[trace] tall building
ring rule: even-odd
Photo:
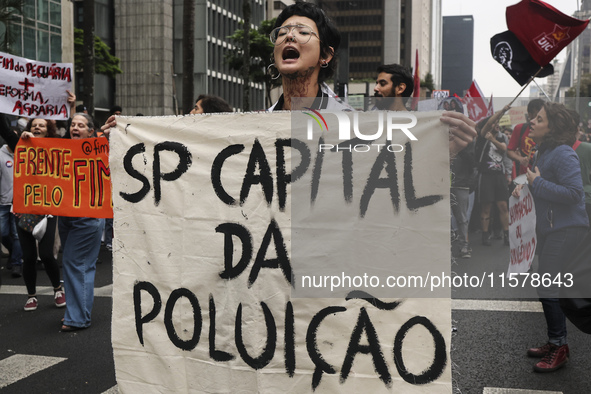
[[[318,0],[317,2],[335,22],[344,37],[344,41],[348,46],[348,52],[340,55],[341,59],[348,60],[348,77],[355,79],[375,78],[377,66],[384,64],[397,63],[411,68],[415,67],[415,52],[419,50],[419,70],[422,78],[430,71],[438,80],[439,72],[433,74],[432,70],[440,63],[440,58],[433,53],[440,40],[441,34],[437,22],[441,17],[441,0]]]
[[[267,0],[267,19],[272,19],[277,17],[281,12],[284,9],[291,4],[295,3],[295,0]]]
[[[180,101],[182,94],[182,30],[183,0],[146,1],[134,0],[114,0],[116,56],[120,58],[123,74],[117,75],[116,102],[128,113],[140,112],[149,115],[163,115],[174,114],[183,107]],[[236,109],[242,109],[242,89],[243,81],[238,71],[231,70],[224,59],[234,44],[227,38],[242,26],[242,0],[195,0],[195,47],[193,80],[195,96],[202,94],[211,94],[221,96]],[[255,109],[264,109],[264,85],[250,83],[250,108]],[[256,28],[265,17],[265,2],[261,0],[251,0],[251,28]]]
[[[94,0],[95,6],[95,35],[101,39],[114,52],[115,48],[114,31],[114,15],[113,0]],[[115,80],[103,74],[96,73],[94,80],[94,98],[95,116],[99,119],[105,118],[109,113],[110,108],[117,103],[115,100]],[[74,27],[83,30],[85,26],[84,11],[84,0],[74,0]],[[82,85],[83,75],[82,71],[76,74],[76,94],[79,101],[83,99],[83,87]]]
[[[9,28],[15,40],[10,51],[17,56],[39,61],[50,62],[74,63],[73,19],[73,7],[71,2],[56,0],[25,1],[23,12],[25,19],[24,24],[21,16],[17,22],[10,24]]]
[[[567,52],[565,64],[559,71],[555,69],[555,73],[558,73],[558,82],[554,90],[547,93],[554,99],[563,99],[567,91],[572,87],[577,87],[579,78],[591,73],[591,27],[589,24],[586,29],[571,43],[566,48]],[[580,4],[580,9],[574,13],[574,17],[580,19],[587,19],[591,18],[591,0],[582,0]],[[591,97],[591,86],[579,85],[579,97]],[[584,108],[586,113],[588,108]],[[587,99],[584,104],[587,105]]]
[[[473,51],[474,29],[474,21],[472,16],[443,16],[442,76],[441,89],[449,90],[451,95],[456,94],[462,97],[471,84],[473,79]]]

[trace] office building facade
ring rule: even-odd
[[[472,16],[447,16],[443,17],[442,52],[442,77],[441,88],[450,91],[450,95],[456,94],[463,98],[465,91],[469,89],[473,79],[473,66],[474,20]]]

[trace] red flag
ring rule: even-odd
[[[474,80],[470,87],[467,91],[465,96],[463,100],[466,105],[469,118],[474,121],[477,122],[486,117],[488,110],[487,105],[484,100],[483,95],[479,87]]]
[[[491,95],[489,103],[487,110],[487,115],[485,116],[489,117],[493,115],[494,113],[493,99],[493,95],[491,92]]]
[[[579,35],[586,28],[589,21],[576,19],[565,14],[541,0],[523,0],[519,3],[506,8],[506,17],[508,29],[518,38],[538,65],[545,66],[565,47]]]
[[[419,69],[419,65],[418,48],[416,51],[415,67],[414,72],[414,85],[413,92],[412,109],[416,109],[417,108],[420,96],[420,82]]]

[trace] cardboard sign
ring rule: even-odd
[[[536,232],[536,217],[534,199],[528,186],[524,185],[520,193],[520,197],[509,196],[509,217],[510,221],[509,230],[510,252],[510,260],[507,272],[507,277],[512,273],[524,273],[529,270],[534,259],[537,241]]]
[[[355,269],[366,269],[370,277],[408,272],[416,259],[441,262],[435,269],[450,273],[448,129],[439,122],[440,113],[416,114],[417,122],[410,130],[419,140],[412,140],[400,130],[391,130],[392,137],[379,147],[369,139],[334,151],[327,144],[350,131],[366,130],[378,114],[344,115],[310,110],[293,116],[293,121],[303,134],[293,134],[291,113],[232,114],[173,117],[121,117],[111,135],[111,159],[114,193],[114,258],[112,338],[118,386],[121,392],[234,392],[238,386],[242,391],[265,393],[292,392],[451,393],[450,343],[451,339],[451,304],[449,296],[437,298],[388,298],[375,295],[372,286],[357,282],[363,275],[341,267],[352,279],[352,287],[322,298],[295,292],[307,283],[296,252],[310,260],[308,266],[325,267],[328,254],[340,253],[345,258],[355,248],[373,247]],[[335,227],[333,207],[339,207],[349,214]],[[307,232],[321,247],[308,244],[300,232]],[[380,273],[373,260],[388,263]],[[373,163],[369,168],[358,166],[365,161]]]
[[[14,152],[14,169],[13,208],[15,213],[48,214],[56,216],[107,218],[113,217],[109,160],[109,143],[106,138],[70,139],[42,138],[31,138],[27,140],[21,139]]]
[[[71,63],[56,63],[40,62],[0,52],[0,112],[17,116],[61,120],[67,120],[70,115],[70,107],[67,101],[68,96],[66,90],[72,90],[73,67]]]

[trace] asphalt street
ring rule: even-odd
[[[102,247],[96,276],[93,324],[89,329],[72,333],[60,333],[63,310],[54,307],[49,281],[43,270],[38,273],[39,296],[39,308],[33,312],[23,312],[26,295],[22,278],[13,279],[6,269],[0,270],[2,281],[0,292],[0,393],[117,393],[111,342],[112,272],[111,253]],[[570,362],[559,371],[547,374],[533,373],[534,359],[528,358],[525,353],[528,347],[544,343],[546,339],[544,318],[534,292],[530,290],[525,299],[520,292],[495,285],[482,288],[459,288],[454,291],[452,316],[456,330],[452,335],[453,393],[515,394],[520,393],[565,393],[574,394],[591,392],[591,380],[588,375],[591,368],[591,337],[580,332],[569,323]],[[482,276],[483,274],[497,276],[506,271],[509,257],[508,247],[503,246],[501,240],[495,240],[489,248],[474,242],[472,259],[457,259],[451,269],[458,275]],[[472,234],[473,239],[479,239],[479,234]],[[1,263],[4,268],[6,260],[3,256]]]
[[[84,330],[65,334],[60,331],[64,310],[55,307],[50,283],[45,271],[39,270],[37,279],[39,307],[34,311],[26,312],[22,310],[27,298],[22,278],[13,279],[6,269],[1,270],[2,284],[0,292],[0,390],[3,394],[44,393],[104,393],[116,386],[113,355],[111,344],[111,319],[112,299],[110,295],[112,280],[112,260],[110,252],[101,246],[95,284],[95,297],[91,328]],[[2,266],[4,269],[6,259],[2,257]]]

